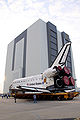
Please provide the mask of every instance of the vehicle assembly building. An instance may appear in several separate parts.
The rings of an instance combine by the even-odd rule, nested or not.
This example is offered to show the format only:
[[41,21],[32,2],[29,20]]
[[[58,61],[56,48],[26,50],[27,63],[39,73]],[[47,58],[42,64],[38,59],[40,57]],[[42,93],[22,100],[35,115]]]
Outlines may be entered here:
[[[8,46],[6,62],[5,75],[4,88],[3,92],[5,93],[9,91],[9,87],[13,80],[19,78],[23,78],[29,76],[36,75],[44,72],[44,70],[50,67],[54,61],[59,51],[65,43],[69,42],[70,40],[69,35],[64,32],[60,32],[58,31],[56,26],[50,22],[45,23],[45,22],[40,19],[37,21],[28,28],[18,36],[11,42],[10,42]],[[72,50],[70,49],[67,59],[66,65],[70,70],[72,74],[73,78],[75,78],[74,62],[73,61]]]

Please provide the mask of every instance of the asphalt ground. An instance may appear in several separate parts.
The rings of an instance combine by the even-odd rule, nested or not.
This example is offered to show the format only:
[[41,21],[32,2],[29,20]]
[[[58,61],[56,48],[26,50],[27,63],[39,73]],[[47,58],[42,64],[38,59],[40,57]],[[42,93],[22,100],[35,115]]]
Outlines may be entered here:
[[73,99],[74,100],[62,101],[37,101],[37,103],[34,103],[33,100],[21,99],[17,99],[16,102],[16,104],[13,98],[8,98],[10,99],[4,98],[0,98],[0,120],[80,120],[80,96]]

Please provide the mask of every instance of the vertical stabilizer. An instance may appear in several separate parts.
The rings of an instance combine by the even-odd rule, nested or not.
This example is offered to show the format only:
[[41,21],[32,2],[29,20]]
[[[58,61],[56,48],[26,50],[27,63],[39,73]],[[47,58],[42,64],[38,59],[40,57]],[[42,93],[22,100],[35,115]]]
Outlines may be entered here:
[[51,68],[54,68],[52,67],[57,66],[58,67],[59,66],[63,66],[66,62],[66,61],[69,51],[71,44],[71,42],[69,42],[65,44],[59,52]]

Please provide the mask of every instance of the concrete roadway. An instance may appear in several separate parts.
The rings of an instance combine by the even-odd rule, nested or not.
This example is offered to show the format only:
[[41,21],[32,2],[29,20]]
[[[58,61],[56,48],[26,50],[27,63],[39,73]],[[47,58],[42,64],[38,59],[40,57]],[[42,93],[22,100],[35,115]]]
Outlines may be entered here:
[[[6,98],[0,98],[0,120],[80,120],[79,117],[80,119],[80,97],[76,97],[76,98],[73,99],[75,100],[61,101],[37,101],[37,103],[33,103],[33,101],[31,100],[21,99],[17,99],[17,103],[15,103],[13,98],[8,99]],[[78,118],[76,119],[68,119],[70,118]]]

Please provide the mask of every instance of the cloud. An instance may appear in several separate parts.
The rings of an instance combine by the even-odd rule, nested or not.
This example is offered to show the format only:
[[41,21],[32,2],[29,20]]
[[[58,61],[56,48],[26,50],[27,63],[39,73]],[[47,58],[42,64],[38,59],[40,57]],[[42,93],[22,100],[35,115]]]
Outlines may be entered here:
[[64,8],[64,4],[60,1],[58,2],[54,1],[56,2],[52,2],[52,4],[49,4],[49,11],[50,15],[54,16],[55,14],[57,16],[62,14],[61,10]]
[[74,17],[79,17],[80,16],[79,11],[80,13],[80,1],[76,2],[73,2],[74,1],[72,0],[72,3],[71,1],[64,2],[66,1],[60,0],[58,3],[57,0],[54,2],[51,3],[53,4],[49,4],[49,11],[50,15],[54,16],[55,15],[59,17],[65,18],[66,17],[71,17],[69,18]]

